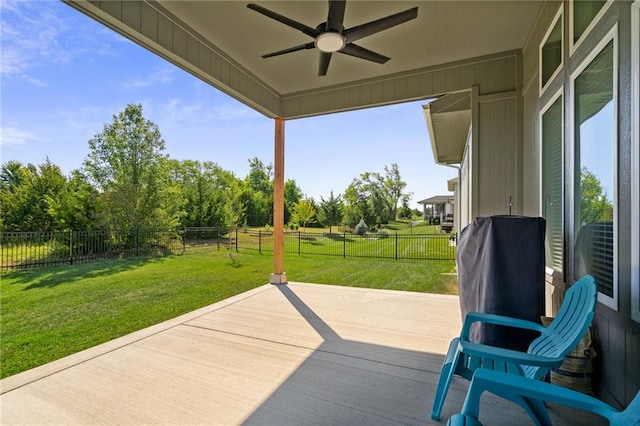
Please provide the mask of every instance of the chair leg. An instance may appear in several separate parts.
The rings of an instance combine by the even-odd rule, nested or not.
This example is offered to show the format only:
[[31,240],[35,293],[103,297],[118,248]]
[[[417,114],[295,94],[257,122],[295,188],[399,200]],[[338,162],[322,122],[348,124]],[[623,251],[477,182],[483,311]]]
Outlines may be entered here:
[[451,343],[449,349],[442,366],[431,413],[431,418],[434,420],[439,420],[447,393],[455,371],[455,365],[459,356],[458,349],[459,338],[454,338]]
[[498,395],[515,402],[525,410],[537,426],[552,426],[552,424],[545,401],[539,399],[524,397],[519,395],[507,393],[495,392]]
[[480,422],[475,418],[471,416],[466,416],[462,414],[456,414],[447,421],[446,426],[482,426]]

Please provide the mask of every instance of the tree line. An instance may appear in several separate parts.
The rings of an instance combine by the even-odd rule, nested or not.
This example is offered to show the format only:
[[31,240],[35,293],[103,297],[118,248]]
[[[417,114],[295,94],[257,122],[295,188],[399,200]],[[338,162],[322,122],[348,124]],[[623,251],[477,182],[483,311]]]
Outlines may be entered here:
[[[65,176],[59,167],[47,159],[38,166],[11,160],[3,164],[0,171],[0,232],[19,231],[105,230],[113,232],[138,228],[199,227],[219,227],[230,229],[241,226],[263,226],[273,224],[273,167],[257,158],[249,159],[249,172],[243,180],[214,162],[172,159],[165,151],[165,143],[156,124],[144,118],[142,104],[129,104],[88,141],[89,152],[80,168]],[[292,227],[307,226],[317,223],[330,227],[342,224],[353,227],[361,220],[375,226],[404,215],[408,217],[413,213],[408,205],[410,194],[406,193],[397,164],[384,167],[384,173],[368,172],[356,177],[343,193],[316,201],[306,197],[294,179],[285,181],[285,223]]]

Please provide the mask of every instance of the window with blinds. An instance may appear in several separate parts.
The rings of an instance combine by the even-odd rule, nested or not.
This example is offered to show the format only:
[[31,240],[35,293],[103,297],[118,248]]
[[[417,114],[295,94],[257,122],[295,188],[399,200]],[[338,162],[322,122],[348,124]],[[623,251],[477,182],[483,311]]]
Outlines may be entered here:
[[559,272],[563,272],[563,135],[563,103],[562,90],[560,90],[553,99],[542,111],[540,123],[542,169],[541,214],[546,220],[546,237],[545,241],[546,261],[546,266]]
[[574,279],[588,273],[596,278],[600,301],[617,310],[617,236],[616,209],[617,187],[616,183],[617,155],[617,115],[615,106],[617,102],[617,24],[596,47],[572,76],[573,146],[573,239],[574,243],[573,254]]

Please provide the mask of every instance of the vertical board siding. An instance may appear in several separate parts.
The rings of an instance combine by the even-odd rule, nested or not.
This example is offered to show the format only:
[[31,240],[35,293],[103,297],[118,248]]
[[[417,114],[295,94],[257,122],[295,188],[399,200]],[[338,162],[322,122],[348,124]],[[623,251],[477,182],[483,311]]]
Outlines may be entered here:
[[[474,85],[479,85],[480,94],[499,93],[518,89],[520,60],[518,53],[512,51],[486,57],[470,59],[461,63],[443,65],[408,74],[400,74],[396,76],[389,76],[386,80],[371,81],[350,86],[344,85],[320,89],[314,92],[305,92],[282,95],[282,116],[288,118],[299,118],[329,112],[336,112],[356,109],[364,107],[385,105],[413,99],[423,99],[452,92],[469,89]],[[343,98],[344,90],[350,92],[357,89],[361,96]],[[325,111],[328,105],[330,111]]]
[[[540,215],[540,151],[538,132],[537,120],[525,119],[523,122],[523,143],[522,154],[523,158],[522,169],[523,186],[521,195],[523,204],[523,214],[529,216],[536,216]],[[528,88],[523,97],[524,101],[523,110],[524,117],[532,117],[537,116],[538,112],[537,93],[537,86],[532,84]]]
[[159,43],[159,36],[158,27],[159,15],[156,10],[152,8],[146,3],[142,3],[141,10],[141,17],[140,32],[146,37],[154,42]]
[[168,18],[163,15],[156,13],[158,21],[158,35],[157,42],[160,46],[169,51],[172,51],[173,47],[173,26],[171,22]]
[[511,195],[513,206],[511,213],[517,214],[515,186],[518,170],[516,152],[516,123],[518,121],[515,97],[480,102],[478,114],[479,122],[479,134],[477,143],[478,161],[478,183],[479,193],[473,195],[478,197],[479,206],[478,211],[474,216],[484,216],[509,214],[509,199]]
[[141,31],[141,3],[137,2],[123,2],[122,5],[122,21],[126,24],[132,28],[137,31]]
[[[625,351],[626,355],[625,360],[625,372],[634,372],[637,374],[640,357],[640,338],[630,330],[625,330],[626,334],[625,343],[626,341]],[[631,401],[638,391],[638,384],[633,382],[633,380],[625,380],[625,390],[626,398],[622,401]]]

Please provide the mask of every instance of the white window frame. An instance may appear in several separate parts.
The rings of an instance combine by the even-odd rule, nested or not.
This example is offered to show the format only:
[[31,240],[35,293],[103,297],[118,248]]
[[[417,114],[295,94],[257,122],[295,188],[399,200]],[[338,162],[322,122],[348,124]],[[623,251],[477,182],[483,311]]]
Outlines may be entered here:
[[[563,12],[564,8],[562,4],[561,4],[539,46],[539,93],[541,97],[544,92],[560,73],[564,66],[564,54],[565,50],[564,45],[564,27]],[[561,62],[544,86],[542,81],[543,77],[542,66],[543,68],[543,59],[542,54],[543,48],[559,19],[560,23],[561,31]]]
[[632,299],[631,308],[631,318],[640,323],[640,198],[640,0],[636,0],[631,7],[632,23],[631,21],[632,65],[632,135],[631,141],[632,159],[632,169],[631,173],[632,183],[632,196],[631,209],[632,219],[631,228],[632,232],[631,245],[631,295]]
[[[564,96],[564,85],[552,95],[550,99],[542,108],[539,113],[538,122],[539,146],[539,156],[540,160],[539,169],[539,216],[543,217],[544,211],[544,205],[545,201],[543,191],[543,138],[543,131],[542,126],[543,116],[552,105],[560,98],[561,100],[561,120],[563,130],[565,127],[565,108],[563,96]],[[561,157],[562,177],[565,173],[565,139],[564,132],[562,132],[561,141]],[[566,195],[565,189],[566,187],[563,180],[561,191],[562,189],[563,199],[557,201],[562,204],[562,213],[563,223],[565,218],[564,198]],[[566,267],[566,260],[563,255],[563,262]],[[564,273],[565,266],[562,271],[556,271]]]
[[573,199],[576,193],[575,168],[575,92],[575,80],[582,72],[609,43],[613,40],[613,98],[614,118],[613,139],[615,144],[614,148],[614,192],[613,196],[614,210],[613,214],[614,220],[613,263],[613,298],[598,291],[598,302],[618,311],[618,260],[619,252],[618,248],[619,240],[618,234],[619,222],[618,213],[619,209],[618,202],[618,157],[619,153],[618,132],[618,122],[619,118],[618,107],[619,98],[618,93],[618,25],[617,21],[607,33],[591,51],[578,67],[571,73],[570,100],[570,115],[568,123],[570,123],[570,157],[572,174],[570,172],[570,193],[571,200],[569,212],[570,257],[569,255],[570,275],[574,280],[578,278],[574,276],[575,254],[575,249],[574,245],[576,228],[575,223],[575,203]]
[[602,18],[611,5],[613,4],[614,0],[607,0],[596,16],[594,18],[577,41],[574,44],[574,4],[576,0],[570,0],[569,5],[569,33],[570,41],[569,39],[570,52],[569,54],[571,57],[584,41],[593,29]]

